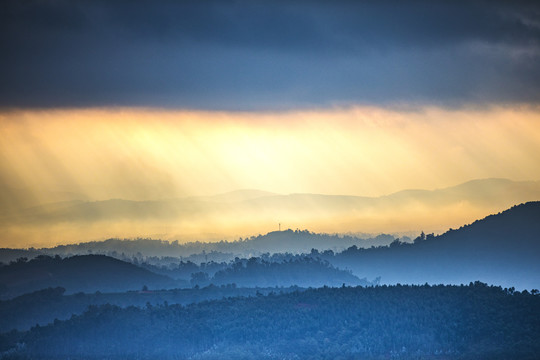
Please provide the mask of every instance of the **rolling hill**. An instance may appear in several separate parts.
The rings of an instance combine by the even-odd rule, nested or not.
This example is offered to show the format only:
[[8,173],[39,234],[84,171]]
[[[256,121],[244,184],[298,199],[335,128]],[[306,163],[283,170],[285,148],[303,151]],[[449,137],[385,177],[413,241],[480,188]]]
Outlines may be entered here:
[[540,330],[540,297],[527,292],[514,292],[477,282],[466,286],[411,286],[322,288],[252,297],[231,297],[184,306],[172,305],[121,308],[113,305],[92,306],[83,314],[42,327],[35,327],[26,332],[13,332],[0,334],[0,349],[10,359],[124,359],[128,358],[145,359],[398,359],[525,359],[538,359]]
[[220,256],[232,261],[236,256],[243,257],[250,257],[265,253],[308,253],[314,248],[322,251],[330,249],[334,251],[341,251],[353,245],[360,247],[366,247],[387,245],[395,239],[392,235],[384,234],[365,239],[353,236],[343,235],[315,234],[305,230],[301,231],[288,229],[283,231],[276,231],[242,240],[227,242],[193,242],[182,244],[172,242],[148,239],[110,239],[102,241],[87,242],[26,251],[28,250],[0,249],[0,258],[11,261],[23,256],[30,258],[40,254],[68,256],[92,253],[118,257],[181,257],[189,259],[195,262],[206,261],[221,261]]
[[5,299],[13,297],[29,292],[51,287],[64,287],[68,293],[83,292],[87,293],[99,291],[106,292],[118,292],[130,290],[139,290],[145,285],[152,289],[172,288],[176,286],[176,282],[165,276],[156,274],[132,264],[102,255],[85,255],[83,256],[75,256],[67,258],[40,256],[29,261],[19,261],[8,265],[0,266],[0,298]]

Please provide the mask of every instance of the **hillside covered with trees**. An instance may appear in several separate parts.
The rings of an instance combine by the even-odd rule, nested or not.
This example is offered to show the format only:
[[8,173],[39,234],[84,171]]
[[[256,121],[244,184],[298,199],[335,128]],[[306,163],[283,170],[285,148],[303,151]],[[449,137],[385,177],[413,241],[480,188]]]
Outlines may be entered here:
[[100,358],[116,359],[135,358],[158,359],[237,359],[241,358],[298,359],[358,358],[367,359],[395,358],[403,359],[537,359],[540,352],[540,296],[525,291],[518,292],[477,282],[466,286],[395,286],[322,288],[284,294],[272,294],[250,298],[229,298],[185,306],[169,305],[124,308],[108,305],[90,307],[84,314],[43,327],[35,327],[26,333],[10,332],[1,336],[0,345],[5,358],[37,359]]
[[181,258],[186,261],[192,261],[197,263],[211,261],[228,261],[238,257],[245,257],[258,256],[265,253],[282,253],[287,252],[296,254],[309,252],[313,248],[324,250],[341,251],[353,245],[364,248],[387,245],[395,239],[392,235],[384,234],[370,237],[366,235],[362,237],[350,235],[327,234],[313,233],[306,230],[294,230],[288,229],[283,231],[275,231],[262,235],[240,238],[235,241],[203,242],[194,242],[180,243],[176,240],[171,242],[167,241],[141,238],[133,239],[119,239],[113,238],[102,241],[95,241],[37,249],[0,249],[0,262],[7,263],[21,257],[33,258],[39,255],[59,255],[63,257],[78,255],[97,254],[110,256],[123,260],[135,258],[139,260],[152,258],[155,263],[158,258],[168,258],[169,260]]
[[218,286],[212,286],[165,290],[146,290],[130,291],[118,293],[105,293],[99,292],[87,294],[86,293],[66,294],[64,288],[58,287],[45,289],[22,295],[12,299],[0,301],[0,333],[15,329],[20,330],[27,330],[38,324],[42,326],[52,323],[56,319],[65,320],[76,314],[83,314],[90,305],[101,305],[110,304],[125,308],[129,306],[145,307],[147,305],[177,304],[186,305],[199,302],[239,296],[252,297],[263,295],[273,292],[283,292],[302,291],[300,287],[244,288],[238,287],[233,284]]
[[325,252],[317,255],[327,260],[335,266],[352,270],[354,274],[360,274],[368,278],[381,277],[381,282],[388,284],[404,283],[413,284],[432,283],[460,284],[478,280],[492,284],[523,289],[540,288],[540,280],[540,202],[530,202],[515,206],[498,214],[494,214],[458,229],[452,229],[439,236],[428,235],[419,237],[412,243],[404,243],[396,240],[387,247],[364,249],[353,246],[342,252],[336,254]]
[[151,284],[157,288],[172,288],[177,286],[177,282],[166,276],[160,275],[126,262],[102,255],[88,255],[63,258],[59,257],[39,256],[29,261],[24,259],[5,265],[0,266],[0,297],[5,299],[26,293],[50,287],[64,287],[68,293],[85,292],[115,292],[139,289],[147,284]]
[[294,286],[311,287],[351,285],[369,285],[367,279],[360,279],[349,271],[336,268],[327,261],[307,256],[293,256],[282,258],[277,257],[272,261],[261,258],[239,259],[229,262],[217,263],[211,262],[198,265],[190,262],[182,262],[174,267],[160,267],[144,264],[140,266],[102,255],[90,255],[62,258],[58,256],[52,257],[41,255],[32,260],[20,259],[7,265],[0,265],[0,300],[12,298],[26,293],[52,287],[63,287],[67,293],[121,292],[144,289],[156,290],[178,288],[205,287],[209,285],[232,285],[242,287],[285,287]]
[[[195,254],[206,261],[196,262],[171,256],[158,258],[141,254],[125,261],[104,255],[52,256],[40,255],[30,260],[22,258],[0,266],[0,319],[0,356],[7,359],[128,358],[163,359],[235,359],[242,358],[299,359],[355,358],[370,359],[536,359],[540,353],[540,297],[538,293],[540,268],[540,202],[529,202],[437,236],[423,233],[412,242],[392,241],[389,246],[362,248],[354,245],[342,251],[312,249],[307,253],[269,253],[220,261],[206,260],[207,253]],[[280,235],[284,245],[290,234],[295,239],[319,237],[305,230],[266,234],[265,241]],[[262,236],[246,242],[262,241]]]

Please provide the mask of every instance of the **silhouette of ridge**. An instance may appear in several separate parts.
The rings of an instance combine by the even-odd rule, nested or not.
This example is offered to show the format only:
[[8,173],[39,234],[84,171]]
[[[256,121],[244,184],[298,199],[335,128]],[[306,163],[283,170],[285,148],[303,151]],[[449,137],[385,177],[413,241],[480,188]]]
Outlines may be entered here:
[[65,258],[44,256],[42,255],[27,262],[21,261],[0,267],[0,293],[2,298],[8,298],[45,288],[61,286],[65,288],[68,293],[101,291],[106,292],[120,292],[130,290],[139,290],[145,285],[151,288],[160,288],[174,287],[177,283],[166,276],[160,275],[126,262],[102,255],[81,255]]
[[350,248],[340,254],[336,255],[333,264],[340,267],[348,267],[356,274],[361,274],[370,278],[381,276],[384,283],[444,283],[459,284],[477,280],[499,285],[526,288],[540,288],[540,214],[540,202],[536,201],[518,205],[500,213],[488,216],[458,229],[451,229],[440,236],[430,236],[425,240],[420,239],[414,244],[393,243],[389,248],[369,249]]

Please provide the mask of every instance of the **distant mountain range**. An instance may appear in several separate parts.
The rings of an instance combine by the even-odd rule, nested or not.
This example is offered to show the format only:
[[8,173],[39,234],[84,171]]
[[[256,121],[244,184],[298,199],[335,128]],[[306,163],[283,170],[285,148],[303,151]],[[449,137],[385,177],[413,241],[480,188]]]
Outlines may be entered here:
[[305,230],[289,230],[276,231],[242,240],[227,242],[193,242],[182,244],[174,242],[146,239],[123,240],[119,239],[112,239],[68,245],[62,245],[50,248],[32,249],[0,249],[0,262],[8,263],[22,257],[32,258],[39,255],[56,255],[67,256],[93,254],[107,255],[117,258],[130,260],[134,257],[142,260],[151,257],[177,257],[197,263],[212,261],[229,261],[237,257],[247,257],[256,256],[266,253],[309,253],[311,249],[341,251],[353,245],[360,247],[382,246],[390,244],[395,238],[387,234],[381,234],[372,238],[365,239],[353,236],[343,235],[315,234]]
[[31,201],[27,199],[17,206],[15,195],[2,198],[2,202],[9,202],[3,209],[11,209],[0,217],[0,227],[5,233],[4,243],[46,242],[53,238],[64,243],[70,243],[114,237],[156,237],[166,239],[221,239],[278,230],[278,223],[283,223],[282,228],[303,229],[329,233],[346,232],[388,233],[413,230],[439,231],[460,225],[523,202],[540,200],[540,181],[514,181],[503,179],[484,179],[471,181],[457,186],[435,190],[407,190],[380,197],[372,197],[306,194],[280,195],[257,190],[242,190],[214,196],[144,201],[113,199],[102,201],[89,201],[74,195],[74,200],[68,200],[70,195],[62,192],[61,201],[25,207]]
[[100,201],[88,201],[76,200],[55,202],[19,209],[16,217],[4,216],[3,221],[16,220],[30,224],[34,223],[56,221],[76,221],[89,222],[103,220],[114,220],[131,219],[135,220],[154,219],[174,219],[180,216],[194,217],[226,212],[241,213],[253,211],[271,212],[276,211],[307,213],[332,214],[371,211],[383,213],[424,208],[435,209],[467,204],[472,206],[485,207],[501,206],[508,207],[518,203],[540,199],[540,181],[526,181],[518,182],[505,179],[485,179],[472,181],[453,187],[435,190],[406,190],[384,196],[376,197],[349,196],[345,195],[299,194],[282,195],[256,190],[241,190],[215,196],[195,197],[150,201],[138,201],[115,199]]

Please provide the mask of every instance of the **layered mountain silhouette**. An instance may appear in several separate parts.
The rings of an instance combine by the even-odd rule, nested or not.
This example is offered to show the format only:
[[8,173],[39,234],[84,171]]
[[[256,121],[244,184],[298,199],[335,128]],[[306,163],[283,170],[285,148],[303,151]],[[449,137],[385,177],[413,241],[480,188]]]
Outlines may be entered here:
[[373,197],[303,194],[280,195],[256,190],[245,190],[213,196],[145,201],[113,199],[103,201],[69,200],[13,209],[0,216],[0,228],[6,232],[6,242],[20,243],[29,239],[45,242],[54,237],[64,243],[70,243],[115,237],[155,237],[169,239],[219,240],[278,229],[278,223],[282,223],[284,228],[308,228],[317,232],[347,232],[388,233],[415,230],[441,231],[503,210],[515,204],[529,201],[540,200],[540,181],[512,181],[504,179],[484,179],[471,181],[454,187],[430,191],[426,190],[407,190],[381,197]]
[[[518,182],[505,179],[474,180],[454,187],[436,190],[406,190],[380,197],[369,197],[338,195],[304,194],[281,195],[257,190],[241,190],[214,196],[148,201],[137,201],[118,199],[113,199],[102,201],[88,201],[76,200],[55,202],[25,208],[13,215],[24,215],[17,220],[29,223],[55,221],[87,221],[122,219],[139,219],[156,218],[160,219],[175,218],[179,216],[192,216],[228,212],[236,213],[256,209],[263,212],[271,210],[309,212],[316,214],[337,213],[367,210],[385,212],[392,212],[398,210],[413,210],[419,207],[436,208],[467,204],[482,207],[501,206],[508,207],[517,203],[540,199],[540,181],[524,181]],[[5,215],[4,220],[15,219]]]
[[[312,250],[305,255],[315,260],[319,258],[334,266],[327,268],[319,263],[299,262],[301,272],[310,267],[325,270],[326,279],[333,274],[340,275],[330,282],[334,285],[339,282],[354,283],[360,278],[375,279],[380,277],[382,283],[392,284],[399,283],[463,284],[478,280],[496,285],[532,289],[540,286],[540,202],[527,202],[457,229],[452,229],[439,236],[430,235],[417,238],[414,243],[405,243],[395,240],[388,246],[361,248],[354,244],[342,252]],[[204,261],[212,252],[206,253],[205,246],[214,246],[213,250],[220,249],[252,251],[256,246],[294,249],[299,244],[319,250],[328,242],[344,244],[355,239],[300,231],[285,230],[255,237],[245,241],[213,243],[194,243],[186,245],[162,241],[144,240],[127,241],[113,240],[65,246],[45,250],[51,254],[56,252],[65,256],[76,252],[108,250],[132,252],[147,249],[150,253],[138,255],[155,255],[156,251],[166,251],[170,257],[175,256],[175,251],[201,250]],[[4,293],[24,292],[50,286],[63,286],[74,292],[82,286],[74,285],[73,290],[56,279],[61,276],[80,285],[84,283],[94,267],[82,264],[83,260],[98,259],[108,264],[99,270],[104,278],[103,268],[115,269],[110,265],[122,263],[110,258],[78,256],[63,260],[41,257],[33,261],[12,264],[2,268],[0,279]],[[224,271],[214,279],[217,273],[211,273],[202,279],[201,285],[206,285],[214,281],[221,285],[238,281],[247,286],[257,286],[257,275],[266,286],[295,284],[299,281],[287,271],[288,278],[273,279],[279,266],[271,264],[297,261],[300,257],[288,254],[253,259],[252,267],[248,269],[245,262],[233,272],[235,262],[219,267]],[[140,280],[142,275],[136,272],[137,282],[122,282],[126,289],[140,288],[145,281],[150,284],[161,284],[161,280]],[[55,273],[58,265],[71,263],[74,271]],[[320,286],[325,280],[309,283],[308,279],[301,278],[303,286]],[[348,278],[349,274],[339,273],[338,269],[352,270],[354,277]],[[133,265],[127,264],[122,269],[132,269]],[[195,266],[193,272],[203,272]],[[126,271],[113,270],[120,274]],[[309,270],[305,274],[309,278]],[[107,289],[102,286],[98,290]]]
[[396,242],[385,248],[371,249],[360,249],[353,247],[328,259],[335,265],[351,269],[356,274],[369,277],[381,276],[383,283],[443,283],[460,284],[475,280],[479,280],[498,285],[531,289],[540,287],[540,222],[540,202],[529,202],[511,208],[498,214],[490,216],[458,229],[452,229],[442,235],[429,237],[425,239],[420,238],[413,244],[402,244]]
[[117,292],[142,289],[145,285],[154,289],[170,288],[176,287],[177,282],[166,276],[160,275],[126,262],[102,255],[88,255],[84,256],[76,256],[67,258],[40,256],[27,262],[22,260],[8,265],[0,266],[0,298],[9,298],[29,292],[51,287],[56,287],[60,286],[66,289],[67,293],[85,292],[90,293],[98,291],[107,292]]
[[246,261],[239,261],[233,262],[230,266],[215,273],[213,277],[208,279],[204,284],[224,285],[233,283],[243,287],[296,286],[307,287],[317,287],[328,286],[335,287],[344,285],[353,286],[361,285],[364,286],[371,284],[365,279],[360,279],[349,272],[335,268],[327,262],[307,257],[294,259],[290,261],[278,262],[265,261],[258,258],[251,258]]
[[[207,301],[233,297],[252,297],[269,294],[276,291],[275,287],[265,288],[245,288],[229,285],[225,286],[208,286],[200,288],[194,288],[174,289],[162,291],[132,291],[121,293],[94,293],[88,294],[78,293],[69,295],[65,295],[65,289],[60,287],[44,289],[22,295],[8,300],[0,301],[0,333],[4,333],[13,329],[22,330],[27,330],[39,324],[41,326],[53,323],[55,319],[60,320],[66,320],[77,314],[81,314],[87,310],[89,306],[109,304],[124,307],[132,306],[145,307],[149,304],[158,306],[164,303],[185,305]],[[295,286],[287,288],[280,288],[279,293],[298,291],[303,289]]]
[[341,251],[351,246],[365,247],[389,245],[395,238],[391,235],[382,234],[366,239],[348,235],[335,235],[313,233],[306,230],[294,230],[288,229],[283,231],[276,231],[246,239],[228,242],[193,242],[182,244],[175,242],[147,239],[112,239],[59,246],[47,248],[27,250],[19,249],[0,249],[0,262],[8,263],[22,257],[32,258],[39,255],[56,255],[67,256],[91,254],[107,255],[122,259],[130,258],[161,257],[180,257],[197,263],[211,261],[227,261],[239,257],[247,257],[256,256],[266,253],[309,253],[311,249]]
[[253,287],[296,286],[311,287],[351,285],[368,285],[367,281],[354,276],[351,272],[335,268],[329,262],[309,257],[300,257],[286,261],[267,261],[259,258],[241,259],[231,262],[199,267],[193,264],[192,270],[182,278],[173,278],[148,270],[153,267],[140,267],[130,263],[102,255],[81,255],[65,258],[40,255],[29,262],[22,259],[0,267],[0,300],[11,298],[26,293],[46,288],[57,287],[65,288],[68,294],[80,292],[91,293],[98,292],[124,292],[129,290],[178,288],[195,286],[202,287],[211,285]]

